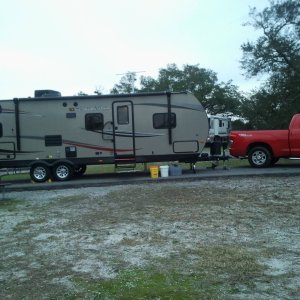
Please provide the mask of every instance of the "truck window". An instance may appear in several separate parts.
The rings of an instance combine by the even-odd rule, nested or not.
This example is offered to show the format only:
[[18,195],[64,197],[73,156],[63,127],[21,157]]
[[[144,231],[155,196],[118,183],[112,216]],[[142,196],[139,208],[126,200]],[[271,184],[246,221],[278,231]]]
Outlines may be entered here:
[[104,123],[103,114],[99,113],[90,113],[85,115],[85,129],[88,130],[92,131],[97,130],[102,130],[104,125]]
[[176,126],[176,115],[175,113],[171,113],[171,117],[169,121],[168,118],[168,113],[157,113],[153,115],[153,128],[156,129],[168,129],[170,123],[170,128],[175,128]]
[[117,122],[120,126],[121,125],[129,124],[129,111],[128,106],[124,105],[125,106],[118,106],[117,109]]

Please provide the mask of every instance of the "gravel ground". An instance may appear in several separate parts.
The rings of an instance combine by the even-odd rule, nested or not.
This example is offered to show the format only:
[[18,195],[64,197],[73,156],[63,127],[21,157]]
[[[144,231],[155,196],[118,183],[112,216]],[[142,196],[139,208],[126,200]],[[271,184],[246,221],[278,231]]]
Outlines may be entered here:
[[[229,299],[300,299],[300,238],[299,234],[300,222],[300,176],[293,177],[270,177],[210,180],[204,180],[192,182],[164,182],[139,185],[29,192],[16,192],[7,194],[5,199],[0,200],[0,299],[56,299],[79,292],[80,288],[76,283],[76,278],[83,278],[87,281],[115,279],[122,270],[156,265],[165,260],[175,268],[179,264],[182,272],[193,270],[197,258],[195,252],[201,247],[217,246],[246,249],[250,253],[254,254],[259,264],[263,269],[263,276],[251,278],[253,284],[240,286],[230,295]],[[189,255],[180,259],[187,251]]]

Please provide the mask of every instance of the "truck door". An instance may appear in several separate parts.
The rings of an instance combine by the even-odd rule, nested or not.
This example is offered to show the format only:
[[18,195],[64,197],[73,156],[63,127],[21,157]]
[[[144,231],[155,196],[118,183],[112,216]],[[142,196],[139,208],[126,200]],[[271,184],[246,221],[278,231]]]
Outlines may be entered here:
[[131,101],[117,101],[113,103],[113,122],[114,144],[114,155],[116,159],[122,159],[127,160],[125,159],[135,158],[135,139],[134,122],[134,118],[133,105]]
[[298,122],[295,122],[293,128],[290,128],[289,135],[289,140],[290,146],[291,156],[298,157],[300,157],[300,123],[297,119]]

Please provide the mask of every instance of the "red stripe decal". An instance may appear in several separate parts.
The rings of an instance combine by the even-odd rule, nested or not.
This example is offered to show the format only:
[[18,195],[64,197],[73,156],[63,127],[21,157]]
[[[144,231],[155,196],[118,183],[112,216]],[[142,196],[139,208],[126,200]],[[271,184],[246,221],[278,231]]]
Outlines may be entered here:
[[118,149],[114,150],[113,148],[100,147],[95,145],[81,143],[65,140],[64,139],[63,143],[66,144],[75,146],[83,148],[92,149],[101,151],[114,152],[131,152],[134,150],[132,149]]

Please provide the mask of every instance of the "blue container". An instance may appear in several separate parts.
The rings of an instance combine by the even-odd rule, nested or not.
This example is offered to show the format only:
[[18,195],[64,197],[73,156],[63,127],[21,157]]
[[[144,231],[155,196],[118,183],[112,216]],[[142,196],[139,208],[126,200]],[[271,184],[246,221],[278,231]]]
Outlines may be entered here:
[[170,176],[181,176],[182,174],[182,168],[180,166],[172,165],[171,165],[169,169]]

